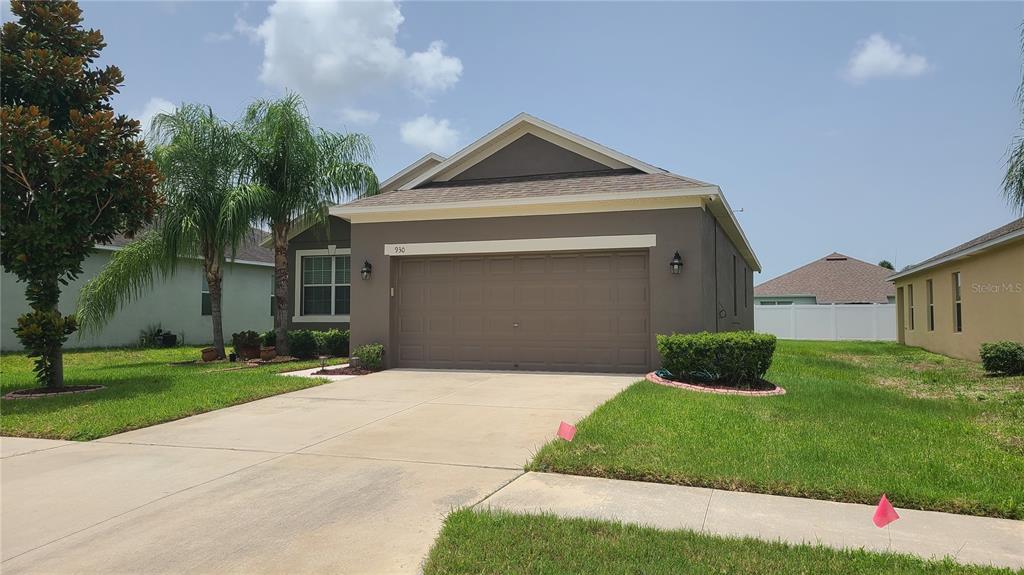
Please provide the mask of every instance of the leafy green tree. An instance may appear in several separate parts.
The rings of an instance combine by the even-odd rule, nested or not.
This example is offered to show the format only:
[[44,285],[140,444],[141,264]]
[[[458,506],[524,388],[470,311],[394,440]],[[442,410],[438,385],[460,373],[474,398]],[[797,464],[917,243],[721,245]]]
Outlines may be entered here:
[[173,275],[182,260],[200,260],[208,283],[211,306],[213,341],[219,357],[224,357],[224,339],[222,323],[222,281],[227,253],[234,255],[239,245],[253,235],[252,224],[260,207],[258,190],[241,184],[243,140],[238,130],[216,117],[209,108],[196,105],[184,105],[172,113],[157,115],[153,122],[154,157],[165,179],[159,187],[165,202],[152,229],[114,255],[108,266],[82,288],[79,301],[78,318],[84,329],[99,329],[114,315],[118,308],[151,287],[156,277]]
[[275,263],[275,299],[274,320],[278,353],[288,354],[286,334],[291,316],[288,299],[289,271],[288,253],[289,235],[294,226],[327,222],[329,206],[359,195],[376,194],[378,185],[377,177],[368,163],[372,155],[372,143],[366,135],[333,133],[312,127],[304,101],[295,93],[278,100],[259,100],[250,105],[242,121],[249,140],[245,172],[262,194],[262,215],[270,224],[274,243]]
[[[1019,132],[1014,138],[1007,162],[1007,170],[1003,182],[1003,191],[1012,209],[1024,215],[1024,136]],[[1021,118],[1019,129],[1024,133],[1024,66],[1022,66],[1022,78],[1018,89],[1017,100],[1020,107]],[[1021,24],[1021,50],[1024,55],[1024,24]]]
[[891,270],[895,270],[894,266],[890,261],[886,260],[881,260],[877,265],[880,267],[885,268]]
[[63,387],[62,345],[76,329],[75,317],[62,315],[58,308],[61,287],[82,274],[82,263],[98,243],[107,243],[117,234],[132,235],[152,220],[160,199],[154,188],[161,178],[139,139],[139,123],[112,111],[110,100],[124,79],[117,67],[98,68],[93,65],[106,44],[100,31],[82,27],[82,12],[74,1],[27,2],[11,1],[12,21],[4,23],[0,36],[0,149],[2,160],[0,175],[0,264],[26,285],[26,298],[32,311],[19,317],[15,332],[35,361],[35,373],[40,386]]

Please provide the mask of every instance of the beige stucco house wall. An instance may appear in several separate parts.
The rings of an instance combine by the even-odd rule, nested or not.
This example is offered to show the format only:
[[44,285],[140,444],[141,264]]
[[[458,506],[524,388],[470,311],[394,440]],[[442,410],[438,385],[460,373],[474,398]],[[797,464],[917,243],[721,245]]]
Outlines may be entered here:
[[[918,271],[901,272],[894,277],[898,303],[898,332],[899,342],[955,357],[978,360],[980,343],[1004,340],[1024,342],[1024,235],[947,261],[923,267]],[[960,273],[961,331],[956,330],[954,273]],[[929,306],[929,282],[931,282],[931,301]],[[914,304],[911,309],[911,290]]]

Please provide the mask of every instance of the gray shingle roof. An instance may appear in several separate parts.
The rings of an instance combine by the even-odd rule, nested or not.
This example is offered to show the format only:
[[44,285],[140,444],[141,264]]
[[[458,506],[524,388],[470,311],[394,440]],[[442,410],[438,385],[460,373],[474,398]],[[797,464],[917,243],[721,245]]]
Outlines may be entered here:
[[[269,232],[256,228],[252,228],[253,233],[250,239],[246,240],[239,247],[234,260],[243,261],[256,262],[274,264],[274,254],[272,249],[260,246],[260,243],[270,235]],[[112,247],[122,247],[133,241],[121,235],[117,235],[106,245]],[[230,260],[230,253],[228,257]]]
[[887,278],[893,272],[888,269],[834,252],[829,255],[754,287],[754,296],[781,296],[814,295],[818,304],[845,303],[887,303],[889,296],[895,296],[895,287]]
[[954,257],[958,254],[985,243],[999,238],[1019,230],[1024,229],[1024,216],[1009,223],[934,256],[916,264],[907,267],[899,271],[900,275],[925,267],[934,262],[945,258]]
[[605,171],[452,182],[437,182],[409,190],[397,190],[355,200],[345,206],[356,208],[387,207],[422,204],[511,199],[590,194],[673,190],[704,187],[708,184],[673,174],[649,174],[631,169]]

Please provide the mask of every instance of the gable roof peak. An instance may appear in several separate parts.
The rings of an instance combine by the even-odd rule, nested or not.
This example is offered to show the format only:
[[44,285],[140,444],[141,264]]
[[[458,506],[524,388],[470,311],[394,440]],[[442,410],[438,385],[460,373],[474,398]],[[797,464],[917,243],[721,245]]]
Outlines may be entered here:
[[526,112],[521,112],[498,127],[457,152],[441,163],[401,186],[401,190],[409,190],[434,181],[447,181],[455,175],[484,160],[525,134],[529,133],[561,147],[604,164],[613,169],[632,168],[648,174],[667,174],[665,170],[641,161],[557,126]]

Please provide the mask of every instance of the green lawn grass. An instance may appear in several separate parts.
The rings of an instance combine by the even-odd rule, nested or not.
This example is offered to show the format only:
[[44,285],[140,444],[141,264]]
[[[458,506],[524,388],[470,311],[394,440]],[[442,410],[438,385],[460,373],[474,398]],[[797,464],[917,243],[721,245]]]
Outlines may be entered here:
[[[0,431],[1,435],[76,440],[89,440],[324,383],[324,379],[276,376],[276,372],[296,370],[320,365],[318,361],[294,362],[233,371],[218,371],[238,365],[222,362],[205,365],[171,366],[170,362],[198,359],[201,347],[176,347],[161,349],[118,349],[66,351],[64,357],[66,385],[104,385],[105,389],[93,392],[43,398],[0,400]],[[0,356],[0,389],[2,393],[35,386],[32,370],[32,360],[22,354],[6,353]]]
[[450,514],[425,564],[424,575],[529,573],[534,574],[615,574],[632,573],[655,574],[790,574],[847,573],[870,574],[974,574],[1009,573],[1009,570],[959,565],[951,561],[926,561],[906,555],[867,552],[859,550],[839,550],[818,546],[763,542],[758,540],[716,537],[691,531],[662,531],[651,528],[585,519],[562,519],[548,515],[517,515],[493,511],[477,511],[466,509]]
[[639,381],[580,422],[574,442],[553,441],[542,448],[528,467],[532,470],[700,486],[872,504],[885,492],[897,507],[1024,519],[1024,377],[986,377],[978,365],[891,343],[780,341],[768,379],[788,389],[785,396],[749,397],[704,394]]

